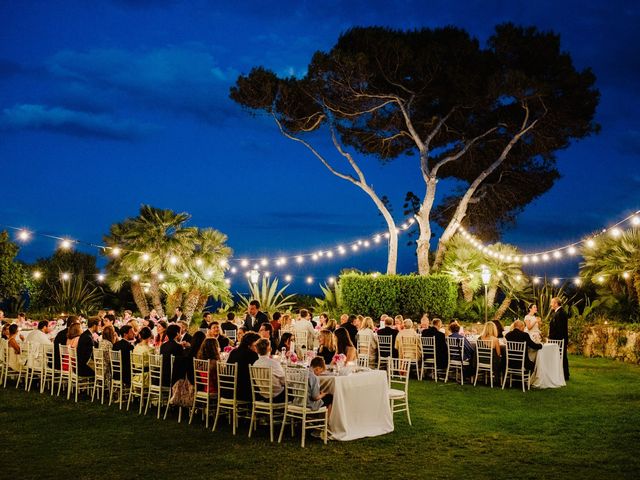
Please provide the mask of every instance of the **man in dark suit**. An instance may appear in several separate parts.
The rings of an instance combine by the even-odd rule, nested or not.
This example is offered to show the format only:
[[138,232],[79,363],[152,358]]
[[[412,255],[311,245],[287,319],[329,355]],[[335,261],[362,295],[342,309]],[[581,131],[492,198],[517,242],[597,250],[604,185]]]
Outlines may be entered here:
[[97,334],[101,320],[97,318],[90,318],[87,322],[87,329],[80,335],[77,348],[78,376],[89,377],[95,376],[94,370],[88,363],[92,358],[93,348],[98,346],[97,342],[94,339],[94,334]]
[[[163,344],[160,349],[160,353],[163,357],[163,367],[162,382],[163,386],[172,386],[176,381],[185,377],[186,371],[186,365],[184,361],[184,350],[182,346],[175,341],[180,333],[180,328],[177,324],[172,324],[167,327],[166,333],[168,341]],[[173,376],[171,376],[171,356],[174,356]]]
[[395,342],[398,331],[390,326],[393,324],[393,318],[385,315],[384,321],[385,325],[384,328],[377,329],[377,336],[392,336],[392,356],[397,359],[398,356],[398,352],[395,348]]
[[70,316],[65,319],[65,328],[58,332],[54,339],[54,366],[56,370],[60,370],[60,358],[59,345],[66,345],[68,328],[71,324],[75,322],[79,322],[79,318],[76,316]]
[[235,318],[235,314],[233,312],[229,312],[228,314],[227,312],[227,317],[226,321],[221,324],[221,326],[222,332],[230,330],[237,331],[237,326],[234,322]]
[[[192,336],[188,331],[188,329],[189,325],[187,321],[181,321],[177,323],[180,327],[180,333],[178,337],[177,342],[181,344],[184,342],[185,342],[190,345],[192,341]],[[183,343],[183,348],[185,345]]]
[[212,321],[209,327],[207,334],[206,333],[207,338],[212,338],[216,339],[220,348],[220,351],[224,351],[225,348],[230,345],[230,340],[225,336],[221,334],[220,326],[218,321]]
[[175,311],[174,316],[169,319],[169,323],[176,323],[180,321],[187,321],[187,317],[184,315],[183,310],[181,307],[176,307]]
[[[525,342],[527,348],[538,350],[542,348],[542,344],[533,341],[528,333],[524,331],[524,322],[520,320],[513,321],[513,323],[509,332],[505,335],[505,339],[509,342]],[[524,357],[525,361],[525,368],[532,372],[536,364],[530,360],[526,348],[525,351]]]
[[357,336],[358,330],[354,323],[358,316],[352,314],[352,315],[343,314],[340,318],[341,322],[340,326],[346,329],[349,335],[354,346],[357,348]]
[[561,305],[560,298],[554,297],[551,301],[550,306],[554,313],[551,318],[549,326],[549,339],[558,340],[564,340],[563,357],[563,368],[565,381],[569,379],[570,375],[569,370],[567,351],[568,347],[568,317]]
[[434,318],[431,326],[423,330],[421,334],[422,337],[435,337],[436,358],[436,362],[438,370],[443,369],[447,369],[448,365],[448,354],[445,334],[439,330],[442,328],[442,320],[438,318]]
[[266,314],[260,311],[260,303],[256,300],[252,300],[249,305],[248,312],[245,318],[244,324],[246,328],[250,331],[258,332],[261,324],[269,321]]
[[130,367],[131,363],[131,353],[134,348],[133,343],[135,339],[135,333],[133,329],[130,325],[125,325],[120,328],[122,337],[119,341],[114,344],[113,351],[121,351],[122,371],[122,379],[124,384],[129,385],[131,377],[131,371]]

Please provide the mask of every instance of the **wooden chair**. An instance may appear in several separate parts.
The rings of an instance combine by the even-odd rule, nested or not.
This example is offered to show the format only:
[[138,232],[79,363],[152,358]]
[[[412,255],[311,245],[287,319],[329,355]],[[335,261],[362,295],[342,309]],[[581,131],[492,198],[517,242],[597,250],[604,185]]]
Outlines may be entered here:
[[57,395],[60,396],[61,390],[63,386],[67,389],[69,389],[70,379],[70,369],[69,346],[59,344],[59,348],[60,368],[59,373],[58,388]]
[[393,353],[393,335],[378,335],[378,361],[377,368],[380,369],[382,365],[386,366]]
[[268,367],[250,366],[250,376],[252,388],[252,411],[249,432],[248,436],[251,437],[253,430],[257,423],[257,415],[265,415],[269,417],[270,436],[270,440],[273,444],[274,438],[274,419],[282,419],[284,415],[285,403],[274,403],[272,367]]
[[421,345],[419,337],[401,337],[399,353],[399,357],[409,362],[409,371],[413,366],[415,369],[417,378],[421,381],[421,369],[419,364],[419,360],[421,357]]
[[525,380],[527,384],[527,389],[530,389],[530,375],[528,371],[525,367],[526,342],[513,342],[507,341],[506,358],[506,364],[505,375],[503,380],[502,389],[504,389],[508,378],[509,380],[509,385],[511,388],[513,379],[515,377],[520,379],[522,386],[522,391],[525,392]]
[[105,391],[110,387],[108,380],[107,367],[104,357],[104,351],[99,348],[93,348],[93,353],[95,372],[91,401],[93,402],[97,391],[99,393],[101,404],[104,404]]
[[476,366],[474,382],[475,387],[479,376],[482,371],[485,375],[485,385],[489,376],[491,389],[493,386],[494,369],[493,360],[493,345],[491,340],[484,340],[478,339],[476,343]]
[[209,425],[210,407],[211,397],[215,398],[216,393],[210,392],[210,360],[201,360],[193,358],[194,378],[194,394],[193,405],[190,412],[189,420],[189,424],[191,424],[194,414],[200,404],[205,420],[205,426],[207,429]]
[[45,360],[44,357],[44,350],[45,344],[30,344],[28,352],[26,365],[27,371],[27,381],[25,384],[25,390],[30,391],[33,383],[34,378],[38,378],[40,383],[40,390],[42,393],[42,385],[43,381]]
[[457,381],[459,373],[461,386],[464,384],[464,367],[469,366],[468,361],[464,361],[464,338],[446,337],[448,356],[448,366],[445,378],[445,384],[448,380],[449,374],[453,369],[456,376],[456,381]]
[[162,386],[163,368],[163,355],[149,354],[148,359],[149,363],[148,382],[148,392],[144,414],[146,415],[153,401],[157,402],[157,419],[160,419],[162,406],[164,405],[168,405],[171,394],[171,388],[167,386]]
[[436,351],[435,341],[435,337],[421,337],[422,357],[422,361],[421,378],[425,378],[425,372],[432,371],[435,382],[439,381],[438,380],[438,371]]
[[307,406],[308,396],[308,381],[309,371],[305,369],[287,367],[285,370],[286,384],[285,388],[288,401],[285,405],[284,417],[279,437],[278,443],[281,443],[287,419],[290,419],[292,423],[296,421],[301,421],[301,448],[305,446],[306,430],[321,430],[324,443],[326,446],[328,434],[328,412],[327,407],[323,406],[316,410],[312,410]]
[[67,394],[67,399],[70,399],[73,390],[75,397],[76,404],[78,400],[78,395],[81,390],[89,391],[93,385],[93,378],[89,376],[80,376],[78,372],[78,368],[77,349],[72,347],[68,347],[69,367],[69,388]]
[[406,411],[408,422],[410,426],[412,425],[410,415],[409,407],[408,390],[410,363],[408,359],[392,359],[388,362],[389,399],[391,404],[392,415],[401,412]]
[[232,431],[235,436],[238,422],[238,411],[243,407],[248,407],[249,402],[243,401],[237,399],[237,363],[227,363],[217,362],[218,386],[218,393],[216,415],[212,431],[216,429],[220,414],[222,410],[226,410],[230,415],[230,420],[232,423]]
[[29,342],[25,342],[20,345],[20,358],[19,362],[21,367],[18,373],[16,388],[18,388],[23,377],[25,382],[25,392],[27,389],[28,385],[29,369],[27,364],[30,350],[31,350],[31,345]]
[[109,391],[109,404],[111,406],[115,390],[118,390],[118,400],[119,409],[121,410],[123,406],[124,396],[126,394],[128,398],[129,386],[124,383],[123,377],[122,354],[120,351],[111,350],[109,353],[110,357],[111,379],[111,383]]
[[131,382],[129,390],[129,394],[127,404],[127,412],[134,397],[135,398],[139,398],[139,414],[142,414],[147,388],[148,390],[149,378],[148,372],[145,372],[145,360],[144,355],[141,354],[131,353]]

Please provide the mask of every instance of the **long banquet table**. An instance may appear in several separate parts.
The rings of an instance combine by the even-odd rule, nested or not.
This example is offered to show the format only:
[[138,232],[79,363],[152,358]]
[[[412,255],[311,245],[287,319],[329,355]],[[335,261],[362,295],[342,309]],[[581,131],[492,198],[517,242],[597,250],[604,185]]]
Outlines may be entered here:
[[323,375],[318,377],[321,389],[333,394],[333,402],[331,414],[329,418],[329,429],[333,439],[343,441],[354,440],[360,438],[378,436],[394,431],[393,419],[388,398],[388,383],[386,371],[374,370],[343,376]]

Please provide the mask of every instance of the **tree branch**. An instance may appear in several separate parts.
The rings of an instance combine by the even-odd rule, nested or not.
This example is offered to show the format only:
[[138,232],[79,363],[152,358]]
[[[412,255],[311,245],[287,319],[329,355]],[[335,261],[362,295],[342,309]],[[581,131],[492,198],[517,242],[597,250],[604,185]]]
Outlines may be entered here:
[[448,163],[458,160],[461,157],[478,141],[488,135],[497,130],[498,126],[493,127],[482,134],[472,139],[459,151],[456,154],[447,156],[435,165],[432,170],[431,173],[432,176],[436,176],[440,168]]

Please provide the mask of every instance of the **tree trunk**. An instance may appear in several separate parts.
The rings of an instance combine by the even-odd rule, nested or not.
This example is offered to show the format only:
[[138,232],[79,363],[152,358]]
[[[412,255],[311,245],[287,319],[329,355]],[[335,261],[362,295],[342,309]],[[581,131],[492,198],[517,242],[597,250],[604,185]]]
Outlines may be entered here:
[[430,242],[432,233],[430,221],[430,215],[434,204],[436,187],[436,179],[428,176],[425,197],[418,213],[418,222],[420,233],[417,243],[418,271],[420,275],[428,275],[431,271],[431,267],[429,258],[430,246]]
[[463,295],[465,302],[470,303],[473,301],[474,293],[474,291],[470,286],[468,281],[462,280],[461,284]]
[[161,294],[158,279],[153,275],[151,279],[150,292],[153,307],[156,311],[157,315],[161,318],[165,316],[161,298]]
[[495,314],[493,319],[496,320],[500,320],[507,311],[509,308],[513,298],[510,294],[507,294]]
[[195,311],[200,298],[200,290],[195,289],[188,292],[184,301],[184,314],[190,321]]
[[493,307],[498,288],[497,284],[493,285],[490,285],[488,289],[487,299],[487,303],[489,307]]
[[132,294],[137,307],[140,312],[140,314],[144,317],[149,315],[149,309],[148,304],[143,288],[139,282],[132,282],[131,285]]
[[635,272],[633,276],[634,276],[634,283],[636,291],[636,295],[640,302],[640,273]]
[[196,307],[195,312],[202,312],[204,309],[206,305],[209,298],[209,295],[205,294],[201,294]]

